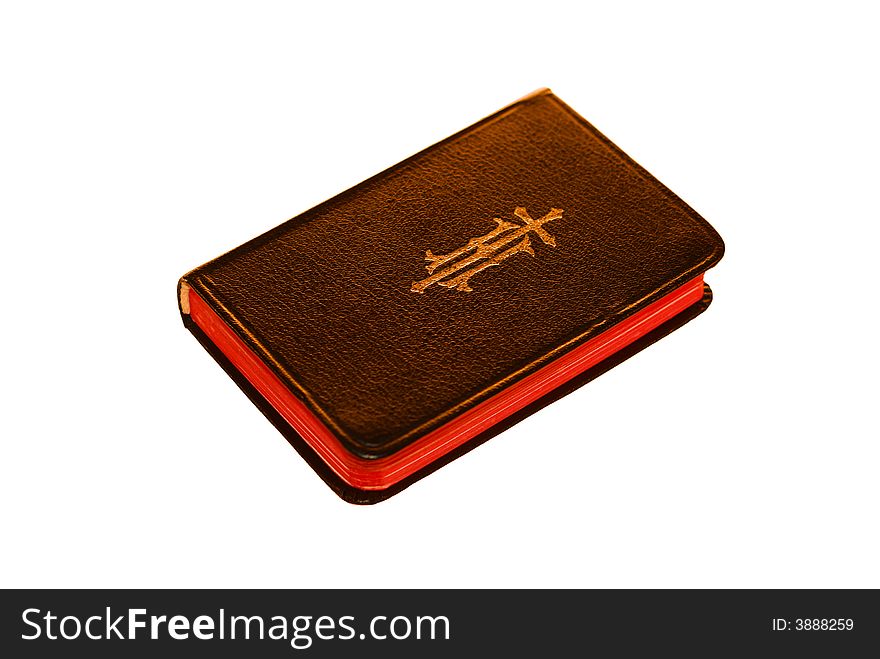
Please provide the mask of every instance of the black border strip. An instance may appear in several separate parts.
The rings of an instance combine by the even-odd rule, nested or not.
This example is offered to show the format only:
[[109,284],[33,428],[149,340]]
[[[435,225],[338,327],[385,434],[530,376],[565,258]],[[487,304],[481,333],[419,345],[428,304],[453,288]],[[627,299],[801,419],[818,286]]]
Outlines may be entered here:
[[[195,656],[276,657],[471,657],[540,657],[585,656],[616,657],[875,657],[880,643],[880,620],[877,590],[257,590],[34,590],[0,592],[0,655],[7,657],[191,657]],[[241,621],[235,638],[230,638],[231,616],[262,619],[263,631],[252,625],[250,639],[243,638]],[[447,618],[432,636],[424,625],[419,639],[406,626],[420,617]],[[93,636],[110,636],[112,640],[88,639],[71,619],[66,625],[67,640],[59,638],[62,618],[76,616],[83,629],[88,618],[97,616],[89,629]],[[171,638],[166,624],[174,616],[184,617],[187,638]],[[200,615],[213,620],[210,636],[197,639],[192,624]],[[291,647],[294,625],[311,640],[302,650]],[[166,617],[153,640],[151,617]],[[288,636],[269,636],[268,626],[278,625]],[[396,625],[398,639],[391,637],[391,620],[406,617]],[[106,621],[120,619],[116,633],[107,630]],[[128,630],[131,618],[147,626]],[[318,618],[324,619],[323,636],[318,637]],[[40,621],[48,611],[55,619],[50,623]],[[350,632],[336,624],[344,617]],[[56,639],[46,639],[47,623]],[[287,564],[278,566],[279,572],[291,569]]]

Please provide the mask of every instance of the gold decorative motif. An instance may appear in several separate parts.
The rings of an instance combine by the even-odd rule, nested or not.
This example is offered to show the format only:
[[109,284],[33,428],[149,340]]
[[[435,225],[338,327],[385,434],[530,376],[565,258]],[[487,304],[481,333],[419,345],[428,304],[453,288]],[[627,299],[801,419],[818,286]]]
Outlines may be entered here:
[[534,221],[523,207],[517,207],[514,211],[514,215],[526,224],[521,224],[494,217],[497,226],[487,234],[471,239],[465,245],[454,251],[443,255],[434,255],[429,249],[426,254],[428,277],[411,285],[411,292],[422,293],[433,284],[460,291],[469,292],[473,290],[469,284],[470,278],[484,269],[498,265],[507,258],[521,252],[535,256],[527,233],[534,232],[547,246],[556,247],[555,239],[543,228],[544,224],[562,217],[563,209],[551,208],[549,213]]

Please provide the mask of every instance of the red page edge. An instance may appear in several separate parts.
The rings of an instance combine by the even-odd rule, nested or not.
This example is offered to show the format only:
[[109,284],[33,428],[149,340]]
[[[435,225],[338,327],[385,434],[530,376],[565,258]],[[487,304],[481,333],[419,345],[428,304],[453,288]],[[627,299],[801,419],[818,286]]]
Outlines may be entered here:
[[395,453],[381,458],[367,459],[354,455],[230,328],[192,288],[187,292],[191,319],[242,374],[343,481],[356,488],[364,490],[381,490],[392,486],[579,374],[597,364],[699,301],[703,294],[703,278],[702,274],[637,313],[570,351]]

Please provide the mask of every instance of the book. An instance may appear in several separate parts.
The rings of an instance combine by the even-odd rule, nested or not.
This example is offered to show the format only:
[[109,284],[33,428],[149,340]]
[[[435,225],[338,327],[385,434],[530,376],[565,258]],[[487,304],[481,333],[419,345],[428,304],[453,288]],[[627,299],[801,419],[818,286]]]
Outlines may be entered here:
[[347,502],[374,503],[387,498],[632,355],[702,312],[712,299],[702,275],[723,256],[724,242],[706,221],[551,92],[543,88],[181,277],[177,297],[184,324],[328,485]]

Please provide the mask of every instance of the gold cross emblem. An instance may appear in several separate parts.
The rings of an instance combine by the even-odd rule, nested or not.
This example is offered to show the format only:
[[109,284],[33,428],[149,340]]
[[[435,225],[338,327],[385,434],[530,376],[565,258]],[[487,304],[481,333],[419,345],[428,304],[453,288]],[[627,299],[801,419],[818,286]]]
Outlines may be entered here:
[[428,277],[411,285],[411,292],[422,293],[433,284],[459,291],[472,292],[469,281],[475,274],[487,268],[498,265],[507,258],[521,252],[535,256],[527,233],[534,232],[547,246],[556,247],[555,239],[542,227],[549,222],[562,217],[563,209],[551,208],[549,213],[534,221],[523,207],[517,207],[513,214],[525,223],[521,224],[495,217],[496,226],[492,231],[479,237],[471,238],[465,245],[454,251],[443,255],[434,255],[429,249],[426,254]]

